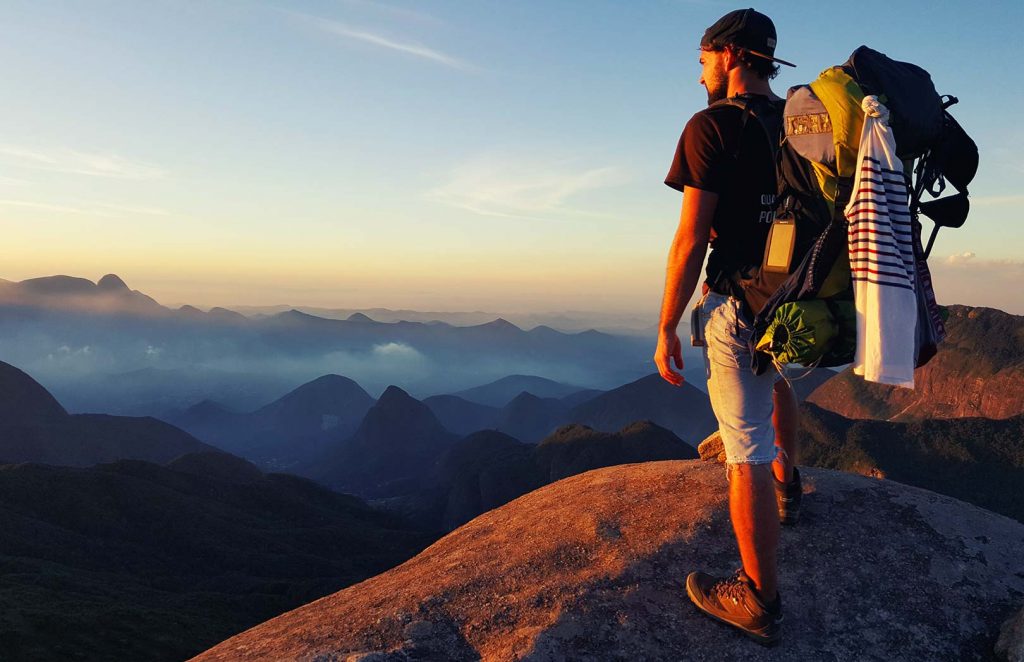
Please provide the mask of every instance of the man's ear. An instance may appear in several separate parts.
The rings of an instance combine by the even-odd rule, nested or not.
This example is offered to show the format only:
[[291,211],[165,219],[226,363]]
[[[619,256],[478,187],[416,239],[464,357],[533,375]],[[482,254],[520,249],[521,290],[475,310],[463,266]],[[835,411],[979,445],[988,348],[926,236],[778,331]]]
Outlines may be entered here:
[[740,65],[740,51],[733,46],[727,45],[723,50],[723,62],[725,71],[729,71],[735,67]]

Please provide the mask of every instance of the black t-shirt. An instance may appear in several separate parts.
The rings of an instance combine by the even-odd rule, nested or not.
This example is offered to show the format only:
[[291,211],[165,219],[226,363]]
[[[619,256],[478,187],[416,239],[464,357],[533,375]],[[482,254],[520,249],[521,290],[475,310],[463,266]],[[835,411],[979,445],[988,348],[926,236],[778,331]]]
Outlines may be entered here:
[[783,101],[774,102],[761,95],[743,95],[757,116],[753,117],[744,109],[726,102],[720,102],[696,113],[685,126],[665,183],[679,191],[688,186],[720,194],[712,222],[713,236],[707,268],[707,284],[721,293],[734,293],[729,278],[738,271],[746,273],[761,265],[768,234],[774,215],[777,186],[774,151],[768,142],[767,128],[774,139],[780,135]]

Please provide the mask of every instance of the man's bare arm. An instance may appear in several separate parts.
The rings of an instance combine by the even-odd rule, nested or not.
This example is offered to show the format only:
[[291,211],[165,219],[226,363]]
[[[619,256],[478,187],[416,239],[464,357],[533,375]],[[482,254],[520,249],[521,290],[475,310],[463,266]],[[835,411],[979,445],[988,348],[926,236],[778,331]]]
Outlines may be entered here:
[[678,369],[683,370],[681,344],[677,332],[677,327],[699,279],[711,232],[711,223],[718,200],[718,194],[687,186],[685,186],[680,221],[669,253],[664,294],[660,317],[658,343],[654,358],[660,374],[669,383],[678,386],[684,382],[681,374],[672,369],[671,362],[673,358]]

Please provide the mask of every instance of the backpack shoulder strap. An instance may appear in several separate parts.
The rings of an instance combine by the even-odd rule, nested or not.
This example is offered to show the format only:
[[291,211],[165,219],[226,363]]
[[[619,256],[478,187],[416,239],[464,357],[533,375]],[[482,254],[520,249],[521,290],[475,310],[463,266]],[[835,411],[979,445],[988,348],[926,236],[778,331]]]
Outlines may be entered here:
[[[758,107],[763,105],[754,101],[752,97],[744,95],[739,95],[719,100],[711,106],[733,106],[739,108],[742,112],[740,131],[741,137],[749,120],[752,116],[762,128],[771,150],[773,161],[776,160],[781,142],[781,130],[774,132],[778,135],[772,136],[773,131],[767,126],[765,119],[759,111]],[[742,140],[737,140],[732,156],[738,158],[742,144]],[[781,117],[781,109],[779,113]]]

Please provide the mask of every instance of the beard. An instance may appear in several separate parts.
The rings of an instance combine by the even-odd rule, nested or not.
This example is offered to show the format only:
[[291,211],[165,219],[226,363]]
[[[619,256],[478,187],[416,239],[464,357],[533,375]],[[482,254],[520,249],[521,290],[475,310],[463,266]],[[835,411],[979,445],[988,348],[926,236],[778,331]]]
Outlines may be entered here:
[[707,91],[708,105],[727,98],[728,94],[728,77],[726,71],[714,71],[710,78],[705,78],[704,83]]
[[727,87],[713,88],[708,87],[707,91],[708,105],[710,106],[716,102],[727,98]]

